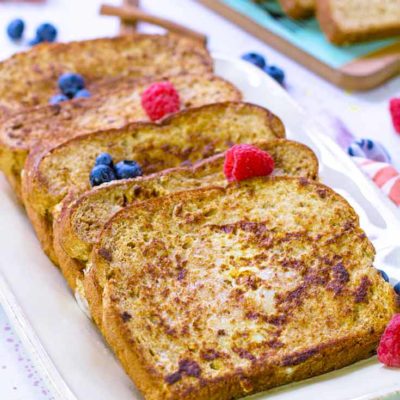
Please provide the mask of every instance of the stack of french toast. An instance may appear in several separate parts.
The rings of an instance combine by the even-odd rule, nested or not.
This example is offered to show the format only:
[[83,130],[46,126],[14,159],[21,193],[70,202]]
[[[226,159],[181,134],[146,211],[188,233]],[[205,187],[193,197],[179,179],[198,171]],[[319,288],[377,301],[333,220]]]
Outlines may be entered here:
[[[285,128],[281,120],[266,109],[242,101],[242,94],[233,84],[213,74],[213,61],[205,47],[188,39],[172,35],[137,35],[60,44],[42,44],[27,52],[16,55],[0,64],[0,167],[23,204],[45,252],[60,269],[73,293],[88,307],[93,320],[146,400],[208,399],[223,400],[233,399],[337,369],[373,355],[380,337],[398,306],[394,291],[373,266],[374,248],[359,224],[358,216],[346,200],[318,180],[318,160],[310,148],[285,138]],[[269,155],[275,164],[271,174],[240,180],[227,179],[224,169],[228,148],[246,143]],[[156,82],[171,82],[180,97],[180,111],[151,122],[141,100],[142,92]],[[142,176],[111,181],[92,187],[89,175],[100,154],[109,154],[115,162],[132,159],[141,166]],[[57,78],[66,71],[82,74],[93,97],[47,105],[49,97],[57,90]]]

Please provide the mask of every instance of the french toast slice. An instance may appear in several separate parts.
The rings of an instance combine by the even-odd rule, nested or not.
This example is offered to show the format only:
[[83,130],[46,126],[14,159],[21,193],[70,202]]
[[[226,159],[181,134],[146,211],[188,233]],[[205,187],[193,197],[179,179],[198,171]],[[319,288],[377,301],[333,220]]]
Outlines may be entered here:
[[397,310],[397,298],[393,289],[373,266],[374,248],[360,227],[356,213],[342,197],[324,185],[298,177],[259,178],[232,184],[225,188],[218,187],[182,192],[132,205],[115,214],[106,225],[92,253],[91,263],[104,287],[102,329],[109,344],[146,400],[233,399],[337,369],[372,355],[386,325]]
[[[60,213],[54,221],[53,229],[54,237],[54,249],[61,269],[69,285],[74,291],[81,286],[83,275],[92,247],[95,243],[104,225],[110,218],[114,214],[122,208],[133,203],[179,191],[214,185],[225,185],[226,179],[223,172],[225,154],[221,153],[199,162],[190,167],[180,167],[167,170],[141,178],[115,181],[90,190],[75,198],[72,193],[63,200]],[[283,139],[278,139],[268,142],[263,142],[255,144],[260,148],[266,151],[273,157],[275,165],[273,175],[282,175],[297,176],[315,180],[318,176],[318,161],[313,151],[303,144]]]
[[400,35],[400,0],[370,0],[366,1],[358,0],[317,0],[317,15],[321,28],[329,40],[334,44],[341,45],[370,40]]
[[27,158],[22,176],[22,198],[27,212],[45,251],[53,261],[57,261],[53,248],[52,226],[55,207],[72,189],[77,195],[89,189],[89,173],[98,154],[105,151],[111,154],[115,162],[125,159],[136,160],[142,167],[145,175],[178,166],[182,163],[194,162],[221,152],[225,150],[235,143],[251,143],[285,137],[285,130],[281,121],[267,110],[251,104],[231,102],[226,102],[188,109],[169,117],[159,124],[138,122],[128,125],[124,128],[93,133],[74,138],[51,149],[32,151]]
[[65,43],[46,43],[35,46],[29,51],[19,53],[0,63],[0,122],[5,116],[23,109],[39,105],[46,105],[52,95],[58,92],[57,81],[61,74],[67,72],[75,72],[83,75],[87,87],[92,93],[96,93],[96,84],[106,79],[120,77],[126,77],[135,78],[171,76],[184,73],[199,74],[211,73],[213,69],[212,59],[204,46],[196,41],[172,34],[162,35],[133,34],[112,38],[106,38]]
[[290,17],[296,19],[301,19],[309,17],[313,15],[315,10],[316,4],[316,0],[279,0],[280,3],[286,14]]
[[[40,143],[40,147],[50,147],[76,136],[100,130],[120,128],[129,123],[137,121],[148,121],[148,117],[141,105],[141,94],[150,84],[155,82],[154,78],[138,81],[131,78],[123,78],[98,85],[97,95],[89,99],[80,99],[49,106],[36,107],[27,111],[18,113],[5,120],[0,126],[0,168],[5,174],[17,194],[21,194],[21,171],[29,151],[36,145]],[[172,83],[179,93],[182,109],[220,102],[241,100],[241,94],[232,84],[211,74],[191,75],[184,74],[165,78]]]

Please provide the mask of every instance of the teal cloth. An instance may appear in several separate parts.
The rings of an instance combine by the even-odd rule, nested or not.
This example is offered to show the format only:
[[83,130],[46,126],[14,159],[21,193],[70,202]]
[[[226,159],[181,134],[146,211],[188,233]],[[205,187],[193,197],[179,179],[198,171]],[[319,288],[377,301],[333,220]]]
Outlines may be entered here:
[[389,39],[342,47],[335,46],[328,42],[322,33],[315,18],[302,21],[295,21],[284,16],[278,4],[274,1],[268,0],[259,5],[250,0],[219,0],[244,15],[275,34],[285,39],[297,47],[313,56],[313,57],[334,68],[340,68],[350,62],[379,49],[396,42],[396,39]]

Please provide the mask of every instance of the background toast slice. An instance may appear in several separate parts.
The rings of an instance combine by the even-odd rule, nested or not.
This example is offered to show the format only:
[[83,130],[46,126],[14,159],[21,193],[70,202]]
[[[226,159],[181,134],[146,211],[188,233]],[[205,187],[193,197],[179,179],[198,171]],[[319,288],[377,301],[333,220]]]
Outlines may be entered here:
[[[182,167],[168,170],[142,178],[115,181],[88,191],[77,198],[70,194],[63,200],[60,213],[54,221],[53,229],[54,235],[54,248],[61,269],[69,285],[73,290],[77,289],[78,281],[83,280],[83,271],[89,258],[92,247],[96,242],[101,230],[110,217],[122,208],[133,203],[179,191],[214,185],[223,185],[227,182],[223,172],[225,154],[222,153],[197,163],[192,167]],[[258,147],[269,152],[273,158],[275,163],[274,175],[300,176],[309,179],[316,180],[318,175],[318,162],[314,153],[305,145],[295,142],[282,139],[278,139],[268,142],[256,143]]]
[[[67,140],[73,137],[100,130],[120,128],[129,123],[136,121],[148,121],[148,117],[141,105],[141,94],[155,79],[147,79],[139,81],[129,78],[125,79],[114,80],[98,86],[97,95],[89,99],[83,99],[66,102],[57,105],[37,107],[14,115],[4,121],[0,128],[0,169],[3,170],[17,194],[21,194],[21,171],[29,151],[40,142],[40,147],[49,147]],[[182,108],[196,107],[206,104],[228,101],[241,101],[241,94],[233,85],[221,78],[208,74],[199,75],[177,75],[167,79],[174,84],[180,95]]]
[[95,94],[96,89],[95,84],[102,80],[114,77],[126,77],[137,78],[171,76],[183,73],[202,74],[211,73],[213,68],[211,58],[204,46],[197,41],[175,35],[157,35],[133,34],[131,35],[66,43],[47,43],[38,45],[26,52],[18,53],[0,64],[0,121],[7,115],[29,107],[48,104],[50,97],[58,92],[57,81],[61,74],[67,72],[77,72],[84,76],[87,88]]
[[315,10],[316,4],[316,0],[279,0],[286,14],[292,18],[297,19],[301,19],[309,17],[313,15]]
[[387,37],[390,36],[400,35],[400,0],[370,0],[366,1],[360,0],[317,0],[317,14],[321,28],[332,43],[337,44],[344,44]]
[[107,340],[145,399],[232,399],[343,367],[373,354],[384,328],[397,309],[396,296],[392,288],[373,267],[374,249],[359,226],[358,217],[346,201],[324,185],[298,178],[276,177],[245,181],[225,188],[209,188],[184,192],[136,204],[120,211],[108,222],[92,255],[92,266],[101,271],[104,281],[103,304],[103,330]]
[[115,162],[125,159],[133,159],[139,162],[146,174],[160,171],[164,169],[178,166],[183,162],[194,162],[221,152],[225,150],[235,143],[252,143],[284,137],[285,131],[281,121],[267,110],[254,105],[244,103],[226,102],[186,110],[169,117],[160,124],[148,123],[133,123],[121,129],[92,133],[74,138],[51,149],[34,151],[28,156],[22,176],[22,191],[25,208],[46,253],[56,262],[56,258],[52,248],[53,241],[52,232],[54,207],[73,189],[77,193],[81,193],[89,189],[89,173],[98,154],[105,151],[111,154]]

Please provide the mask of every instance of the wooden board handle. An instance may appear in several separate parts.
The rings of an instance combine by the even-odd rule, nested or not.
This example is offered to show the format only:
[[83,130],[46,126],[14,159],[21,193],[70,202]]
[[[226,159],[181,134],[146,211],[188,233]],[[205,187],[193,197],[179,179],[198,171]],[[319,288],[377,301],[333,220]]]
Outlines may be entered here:
[[146,13],[135,7],[129,6],[116,7],[109,5],[102,5],[100,9],[100,14],[110,16],[116,16],[127,22],[134,22],[141,21],[160,26],[172,32],[198,40],[205,43],[207,40],[206,36],[198,32],[192,30],[188,28],[166,19],[162,18]]

